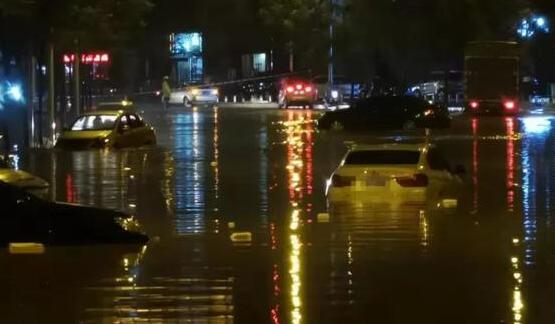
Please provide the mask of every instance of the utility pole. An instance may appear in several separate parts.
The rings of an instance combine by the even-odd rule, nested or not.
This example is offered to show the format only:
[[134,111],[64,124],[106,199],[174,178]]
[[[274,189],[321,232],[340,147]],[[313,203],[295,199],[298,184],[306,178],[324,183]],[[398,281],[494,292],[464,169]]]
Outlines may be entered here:
[[335,0],[330,0],[330,8],[331,12],[330,13],[329,30],[330,44],[328,56],[328,86],[330,92],[333,89],[334,81],[334,40],[335,18],[336,14],[335,7]]
[[50,134],[51,136],[52,144],[54,144],[54,138],[56,130],[55,115],[55,88],[54,57],[54,45],[52,40],[48,44],[48,62],[47,66],[48,72],[48,126],[51,130]]
[[74,93],[74,100],[73,104],[75,115],[76,117],[80,115],[81,94],[80,93],[81,88],[80,87],[80,62],[81,56],[79,46],[79,39],[78,37],[74,39],[75,51],[75,56],[73,69]]

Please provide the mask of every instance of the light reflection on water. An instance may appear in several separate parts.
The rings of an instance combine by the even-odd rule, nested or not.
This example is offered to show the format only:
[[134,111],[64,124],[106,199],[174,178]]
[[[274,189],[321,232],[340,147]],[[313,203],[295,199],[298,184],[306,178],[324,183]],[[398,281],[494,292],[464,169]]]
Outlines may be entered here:
[[[432,212],[417,206],[372,205],[332,206],[330,223],[319,223],[313,216],[325,208],[320,199],[323,191],[318,180],[326,176],[343,148],[332,136],[315,133],[311,121],[316,118],[313,112],[298,112],[246,114],[250,129],[237,131],[237,116],[217,108],[173,111],[166,120],[167,128],[158,134],[171,139],[167,147],[111,152],[39,153],[42,158],[21,163],[35,164],[36,172],[54,183],[53,195],[59,200],[95,205],[135,212],[161,242],[152,242],[145,254],[136,259],[123,253],[113,262],[98,255],[92,260],[74,259],[93,268],[104,262],[106,270],[94,275],[79,269],[85,278],[64,289],[86,300],[72,306],[82,312],[74,317],[87,322],[195,321],[223,323],[237,322],[238,315],[279,323],[314,323],[355,322],[371,318],[384,323],[389,319],[387,310],[398,306],[408,309],[406,317],[399,315],[399,320],[425,318],[432,313],[462,314],[461,321],[476,322],[484,318],[521,324],[529,323],[536,307],[532,298],[542,285],[532,286],[535,270],[554,254],[543,243],[552,235],[551,206],[555,173],[553,132],[550,119],[504,118],[493,120],[476,118],[464,120],[465,134],[451,139],[443,138],[454,151],[465,151],[464,162],[468,167],[468,202],[452,215]],[[241,230],[253,231],[255,239],[252,246],[238,250],[229,244],[227,224],[236,220]],[[485,305],[475,291],[482,291],[491,303]],[[274,119],[282,121],[277,128],[269,126]],[[434,310],[425,307],[430,303],[439,306]],[[245,296],[245,291],[254,291],[253,296]],[[244,314],[262,312],[259,317]],[[237,287],[239,282],[253,286]],[[29,291],[41,291],[36,287],[29,287]],[[268,143],[281,143],[273,148]]]

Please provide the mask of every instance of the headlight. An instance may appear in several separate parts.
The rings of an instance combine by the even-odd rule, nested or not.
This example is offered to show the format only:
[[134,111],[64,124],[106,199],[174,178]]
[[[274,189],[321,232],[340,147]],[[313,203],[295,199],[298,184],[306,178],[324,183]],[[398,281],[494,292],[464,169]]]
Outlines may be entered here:
[[195,96],[199,94],[199,90],[198,89],[194,89],[191,91],[194,96],[195,94]]
[[332,90],[331,93],[331,97],[334,99],[338,99],[339,96],[339,92],[336,90]]
[[212,95],[217,96],[219,93],[218,89],[213,89],[212,91]]
[[123,230],[131,232],[141,233],[142,231],[141,225],[139,223],[135,218],[135,217],[131,216],[126,218],[119,217],[115,219],[116,222]]

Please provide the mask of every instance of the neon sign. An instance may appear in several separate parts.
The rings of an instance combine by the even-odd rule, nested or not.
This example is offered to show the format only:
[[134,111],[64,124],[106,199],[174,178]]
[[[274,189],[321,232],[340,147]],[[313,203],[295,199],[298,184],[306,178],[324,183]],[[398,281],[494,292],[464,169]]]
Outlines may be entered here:
[[[88,64],[86,65],[95,64],[108,64],[110,61],[110,57],[108,53],[83,53],[85,54],[81,54],[81,58],[80,62],[83,64]],[[75,60],[75,54],[64,54],[63,57],[63,62],[66,64],[70,64],[74,62]]]

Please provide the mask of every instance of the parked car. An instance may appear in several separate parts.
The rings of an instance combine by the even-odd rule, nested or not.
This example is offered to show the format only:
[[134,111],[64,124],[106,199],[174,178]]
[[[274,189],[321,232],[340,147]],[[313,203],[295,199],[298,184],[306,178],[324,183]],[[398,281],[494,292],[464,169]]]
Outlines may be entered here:
[[144,122],[141,116],[135,112],[123,110],[102,110],[84,114],[78,118],[69,129],[63,131],[56,143],[55,148],[82,150],[89,149],[112,148],[137,147],[156,144],[156,136],[153,128]]
[[456,197],[457,190],[462,183],[461,176],[464,172],[464,168],[459,166],[452,170],[447,162],[436,147],[430,144],[381,144],[377,145],[355,145],[347,153],[339,166],[328,180],[326,191],[329,202],[346,201],[358,201],[382,203],[409,203],[436,204],[439,199]]
[[46,201],[35,196],[15,186],[0,181],[0,200],[3,210],[0,220],[0,246],[5,246],[11,243],[29,242],[50,245],[115,244],[145,244],[149,238],[141,231],[141,227],[134,217],[120,212],[84,206]]
[[408,130],[418,128],[446,128],[450,126],[450,118],[447,109],[430,103],[416,97],[404,96],[387,96],[385,97],[374,97],[363,99],[355,103],[351,108],[342,110],[326,112],[318,121],[318,128],[325,130],[348,130],[367,131],[377,129],[403,129]]
[[6,161],[0,157],[0,181],[10,184],[39,196],[45,196],[47,192],[49,187],[49,183],[41,178],[24,171],[15,169]]
[[187,85],[180,89],[176,89],[172,90],[169,101],[169,104],[176,105],[183,105],[187,106],[198,105],[216,105],[219,101],[219,89],[215,87],[190,84],[192,85]]
[[311,82],[305,80],[299,79],[286,79],[281,82],[281,88],[279,94],[278,103],[280,108],[285,109],[296,106],[297,107],[313,109],[313,105],[316,100],[316,90],[314,86]]

